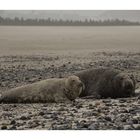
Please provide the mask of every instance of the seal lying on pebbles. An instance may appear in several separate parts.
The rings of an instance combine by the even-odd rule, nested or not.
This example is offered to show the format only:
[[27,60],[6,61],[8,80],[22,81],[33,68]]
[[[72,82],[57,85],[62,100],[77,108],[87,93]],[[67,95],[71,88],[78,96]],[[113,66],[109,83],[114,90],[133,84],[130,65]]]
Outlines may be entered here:
[[11,89],[1,94],[0,101],[2,103],[38,103],[55,102],[63,102],[73,100],[80,95],[84,87],[84,85],[79,79],[77,76],[70,76],[67,78],[55,78],[44,80],[31,84]]
[[114,98],[128,97],[134,95],[135,90],[135,86],[136,84],[133,75],[129,75],[125,73],[115,69],[101,68],[97,69],[93,69],[85,70],[75,74],[75,75],[79,77],[81,81],[85,84],[85,89],[80,95],[80,97],[88,96],[92,96],[95,98],[105,98],[109,97]]

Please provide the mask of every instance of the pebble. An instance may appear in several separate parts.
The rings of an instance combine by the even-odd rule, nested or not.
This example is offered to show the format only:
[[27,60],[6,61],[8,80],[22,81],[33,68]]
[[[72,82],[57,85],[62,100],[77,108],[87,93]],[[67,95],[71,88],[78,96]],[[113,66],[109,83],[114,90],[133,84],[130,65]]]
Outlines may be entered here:
[[95,102],[95,106],[98,106],[102,103],[99,102]]
[[8,109],[7,111],[2,113],[2,116],[8,117],[12,117],[12,116],[11,112],[8,112]]
[[14,124],[13,126],[8,129],[10,130],[16,130],[17,128]]
[[108,106],[112,106],[112,104],[111,103],[107,103],[104,105]]
[[135,115],[132,119],[132,121],[134,124],[138,124],[140,120],[140,117],[136,116]]
[[16,121],[14,120],[12,120],[10,124],[16,124]]
[[74,108],[70,111],[73,111],[74,113],[78,113],[78,110]]
[[133,124],[134,129],[136,130],[140,130],[140,124]]
[[55,130],[68,130],[72,128],[71,124],[67,124],[59,125],[55,124],[57,125],[52,125],[51,128]]
[[104,119],[108,121],[112,121],[111,117],[109,116],[105,116]]
[[135,112],[140,114],[140,107],[139,109],[135,109]]
[[29,118],[25,116],[21,116],[20,119],[23,120],[27,120]]
[[3,125],[1,128],[1,130],[6,130],[7,128],[7,126]]
[[89,104],[89,109],[93,109],[96,108],[92,105],[94,104]]
[[82,114],[82,118],[83,117],[93,116],[94,113],[94,115],[96,114],[91,111],[87,111],[89,112],[85,112]]
[[[26,104],[18,104],[0,105],[1,112],[0,117],[0,128],[3,129],[13,130],[20,129],[50,129],[65,130],[69,129],[90,130],[97,130],[99,129],[104,130],[108,129],[115,130],[113,129],[124,130],[140,130],[140,100],[139,102],[140,97],[133,97],[135,98],[107,99],[100,99],[94,100],[87,98],[84,99],[78,98],[70,104],[32,104],[34,105]],[[99,67],[99,65],[117,68],[122,68],[125,72],[125,68],[127,65],[127,70],[137,71],[137,79],[140,79],[139,72],[139,61],[136,60],[140,55],[133,54],[125,60],[126,54],[121,53],[119,58],[118,53],[112,54],[107,53],[102,56],[102,52],[98,54],[92,53],[92,57],[95,58],[95,54],[99,62],[96,62],[92,59],[88,60],[86,56],[85,59],[89,62],[81,62],[74,64],[70,57],[70,59],[57,64],[57,67],[55,64],[56,57],[43,56],[21,56],[23,57],[13,56],[14,57],[8,56],[2,57],[3,61],[0,65],[0,71],[1,73],[0,78],[1,82],[0,87],[3,90],[27,84],[35,81],[52,77],[63,77],[78,71],[90,68],[91,67]],[[112,61],[105,62],[105,58],[110,58],[114,57]],[[29,59],[30,64],[26,63]],[[93,64],[94,65],[89,67],[89,64]],[[5,65],[4,60],[7,60]],[[61,60],[61,57],[58,58]],[[128,52],[128,56],[130,56]]]
[[97,128],[98,124],[94,123],[93,123],[88,126],[88,130],[97,130]]
[[86,120],[83,120],[79,122],[77,126],[79,128],[88,128],[89,124]]
[[77,104],[79,105],[76,105],[77,110],[78,109],[82,108],[82,104]]
[[120,100],[119,98],[119,103],[125,103],[127,100],[128,99],[122,98]]
[[105,99],[101,101],[104,103],[110,103],[111,101],[111,99]]
[[39,126],[39,124],[34,122],[30,124],[29,127],[30,128],[37,128],[35,127]]
[[125,130],[133,130],[132,126],[130,125],[124,125],[123,128]]
[[118,111],[121,113],[129,113],[129,111],[127,109],[123,108]]
[[45,114],[42,110],[40,113],[39,111],[39,115],[43,116]]
[[65,111],[67,110],[63,107],[62,107],[57,110],[59,111]]

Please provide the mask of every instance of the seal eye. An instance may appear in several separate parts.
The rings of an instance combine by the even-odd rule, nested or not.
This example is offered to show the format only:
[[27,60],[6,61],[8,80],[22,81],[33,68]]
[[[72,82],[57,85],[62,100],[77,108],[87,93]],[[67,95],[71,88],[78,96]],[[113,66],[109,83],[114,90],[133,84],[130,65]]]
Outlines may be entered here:
[[121,81],[125,79],[123,78],[122,76],[120,79]]
[[72,78],[72,82],[75,82],[74,78],[73,80]]

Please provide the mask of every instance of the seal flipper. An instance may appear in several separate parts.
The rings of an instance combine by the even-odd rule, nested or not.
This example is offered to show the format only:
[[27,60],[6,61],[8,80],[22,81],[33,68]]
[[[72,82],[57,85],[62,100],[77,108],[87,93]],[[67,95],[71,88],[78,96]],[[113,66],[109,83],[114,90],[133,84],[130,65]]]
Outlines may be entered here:
[[140,98],[140,88],[139,88],[135,90],[135,96],[139,96]]
[[85,96],[86,97],[80,97],[83,99],[101,99],[101,96],[95,92],[93,94]]

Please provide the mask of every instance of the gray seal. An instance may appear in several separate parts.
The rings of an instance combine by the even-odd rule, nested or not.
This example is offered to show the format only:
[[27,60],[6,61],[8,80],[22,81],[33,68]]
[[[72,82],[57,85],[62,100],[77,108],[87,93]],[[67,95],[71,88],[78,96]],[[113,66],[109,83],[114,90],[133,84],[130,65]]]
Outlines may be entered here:
[[77,76],[70,76],[66,78],[55,78],[43,80],[32,84],[29,84],[11,89],[2,93],[0,98],[0,102],[3,103],[39,103],[58,102],[68,102],[77,98],[80,94],[84,88],[84,85]]
[[127,97],[131,96],[135,94],[135,88],[136,84],[135,79],[133,75],[130,75],[126,73],[119,70],[106,68],[100,68],[96,69],[90,69],[78,72],[74,74],[79,77],[82,82],[83,82],[85,86],[85,90],[80,94],[80,97],[91,96],[92,96],[95,98],[107,98],[109,97],[114,98],[118,98]]

